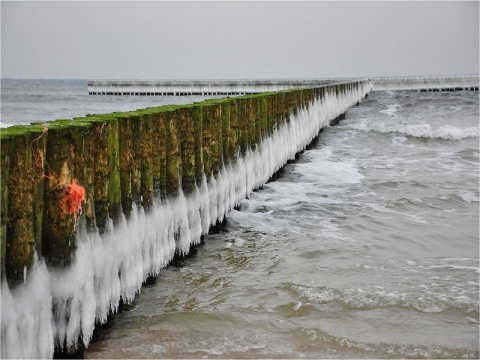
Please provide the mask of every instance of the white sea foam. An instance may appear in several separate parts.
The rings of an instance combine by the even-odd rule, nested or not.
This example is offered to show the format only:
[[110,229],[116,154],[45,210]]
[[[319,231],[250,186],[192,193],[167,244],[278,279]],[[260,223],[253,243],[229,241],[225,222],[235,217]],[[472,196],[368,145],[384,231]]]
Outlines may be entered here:
[[350,122],[349,126],[354,129],[365,132],[372,132],[400,134],[420,138],[426,138],[450,140],[462,140],[468,138],[479,138],[479,127],[467,127],[461,128],[449,125],[444,125],[437,128],[433,128],[432,125],[426,123],[414,124],[391,124],[383,122],[373,122],[369,119],[363,119],[356,122]]
[[389,105],[387,109],[386,110],[382,110],[379,112],[384,113],[391,117],[395,117],[397,115],[395,115],[398,110],[401,106],[402,105],[396,104],[392,104],[394,105]]
[[17,125],[19,124],[7,123],[0,122],[0,128],[6,128],[16,125]]
[[470,191],[463,191],[458,194],[459,198],[460,197],[465,201],[469,203],[474,202],[479,202],[480,200],[479,198],[474,192]]
[[33,358],[52,358],[54,342],[59,345],[75,345],[80,335],[87,347],[96,322],[104,323],[110,313],[116,311],[121,297],[128,304],[140,290],[142,283],[149,275],[155,275],[170,262],[176,252],[186,254],[192,244],[198,243],[202,234],[206,234],[210,226],[223,219],[227,212],[258,187],[265,183],[271,175],[308,144],[329,121],[339,115],[362,98],[372,88],[368,82],[337,97],[335,91],[326,93],[323,98],[315,101],[306,109],[300,109],[296,116],[291,114],[289,122],[285,122],[266,139],[242,156],[222,167],[216,176],[204,176],[199,186],[187,197],[181,192],[174,198],[163,201],[155,200],[151,210],[147,213],[140,207],[134,206],[129,220],[122,216],[114,227],[111,221],[105,234],[100,236],[98,232],[88,232],[79,225],[77,236],[77,249],[71,266],[61,270],[47,269],[42,259],[35,261],[26,283],[11,291],[3,280],[2,285],[2,358],[28,357]]
[[340,162],[331,160],[332,150],[328,147],[323,147],[322,149],[314,152],[305,152],[306,157],[310,158],[315,161],[296,164],[295,169],[291,172],[302,174],[303,178],[309,181],[324,185],[325,184],[349,184],[360,183],[364,176],[359,173],[354,162]]
[[411,308],[424,313],[438,313],[446,310],[450,308],[456,308],[461,309],[466,313],[479,310],[473,304],[472,298],[476,296],[476,294],[465,295],[460,292],[460,294],[445,290],[445,293],[429,291],[425,289],[421,296],[415,290],[403,289],[405,291],[381,289],[376,288],[367,290],[361,289],[339,289],[323,287],[317,288],[296,285],[292,288],[302,297],[304,297],[310,301],[322,304],[337,302],[350,309],[359,309],[363,310],[394,306],[405,308]]

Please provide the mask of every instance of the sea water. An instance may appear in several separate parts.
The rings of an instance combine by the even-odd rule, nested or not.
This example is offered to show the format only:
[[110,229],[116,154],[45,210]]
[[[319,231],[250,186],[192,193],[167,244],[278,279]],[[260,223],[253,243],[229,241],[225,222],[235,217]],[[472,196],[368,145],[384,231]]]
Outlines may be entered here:
[[[304,152],[296,162],[285,166],[279,179],[252,193],[268,170],[276,170],[272,152],[283,150],[267,142],[261,150],[249,151],[236,167],[227,164],[216,179],[204,180],[197,189],[194,201],[180,197],[175,203],[155,205],[155,213],[148,216],[135,207],[133,219],[128,225],[124,219],[101,240],[97,234],[80,234],[75,266],[65,273],[48,272],[40,260],[24,285],[12,293],[2,287],[2,341],[12,344],[10,356],[36,357],[53,352],[51,338],[73,342],[81,332],[91,333],[94,324],[91,313],[103,321],[120,296],[132,302],[128,310],[114,316],[103,340],[89,344],[86,357],[170,358],[205,357],[234,358],[403,357],[478,357],[479,193],[478,92],[432,93],[375,91],[359,106],[351,108],[339,126],[326,128],[313,148]],[[205,236],[205,241],[187,258],[157,272],[156,285],[140,288],[139,284],[146,274],[167,265],[174,253],[174,227],[188,227],[192,238],[238,201],[241,206],[227,214],[228,225],[223,233]],[[52,301],[61,311],[73,313],[68,322],[52,321],[49,311]],[[119,111],[116,97],[110,97],[112,102],[87,108],[89,113]],[[31,115],[30,122],[52,119],[37,115],[33,107],[25,106],[24,112]],[[80,83],[75,81],[77,96],[96,103],[101,98],[80,94]],[[77,117],[85,114],[85,108],[77,109],[72,98],[69,107]],[[151,104],[135,104],[130,109],[161,104],[160,97]],[[48,112],[58,111],[54,94]],[[118,268],[129,271],[127,277],[118,278]],[[2,124],[6,118],[5,114],[2,81]],[[180,239],[180,246],[188,249],[189,239]],[[40,299],[31,307],[32,291]],[[335,111],[324,106],[320,108],[335,117]],[[248,199],[238,198],[240,193],[249,193]],[[203,216],[191,215],[201,207]],[[152,242],[152,234],[164,240]],[[300,132],[294,126],[285,132]],[[70,286],[73,278],[79,286]],[[16,312],[4,309],[28,309]],[[14,325],[19,331],[7,331]],[[122,263],[115,263],[115,253]],[[316,118],[317,125],[326,120]]]
[[[84,116],[88,114],[99,114],[126,111],[132,111],[148,107],[172,104],[184,104],[204,100],[206,96],[115,96],[111,95],[93,96],[88,94],[88,80],[22,79],[1,79],[1,118],[0,127],[5,127],[33,122],[44,122],[59,119],[70,119]],[[207,96],[211,99],[216,96]]]
[[144,287],[129,309],[114,317],[102,340],[91,344],[85,356],[108,358],[347,358],[479,358],[479,92],[429,93],[405,91],[373,91],[359,106],[351,108],[338,126],[326,128],[315,145],[303,153],[297,161],[286,166],[277,182],[271,182],[241,201],[241,207],[227,214],[228,225],[222,233],[205,237],[205,243],[198,247],[193,255],[161,271],[155,285]]

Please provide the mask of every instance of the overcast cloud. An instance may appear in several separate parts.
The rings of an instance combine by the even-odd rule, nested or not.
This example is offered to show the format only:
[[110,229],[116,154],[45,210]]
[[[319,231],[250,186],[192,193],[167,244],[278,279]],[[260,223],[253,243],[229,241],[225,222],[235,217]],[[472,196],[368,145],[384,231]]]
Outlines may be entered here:
[[479,74],[479,2],[221,2],[11,2],[1,0],[1,74],[3,78],[168,79],[277,78],[311,78],[471,74]]

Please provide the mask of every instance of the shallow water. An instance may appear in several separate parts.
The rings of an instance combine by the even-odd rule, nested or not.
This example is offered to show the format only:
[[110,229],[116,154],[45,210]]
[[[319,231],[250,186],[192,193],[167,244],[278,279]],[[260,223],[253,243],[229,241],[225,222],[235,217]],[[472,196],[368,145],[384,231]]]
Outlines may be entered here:
[[313,148],[304,152],[297,162],[285,166],[279,179],[266,185],[241,203],[240,209],[229,212],[225,232],[205,237],[205,243],[197,248],[192,256],[162,270],[154,286],[145,286],[127,310],[113,317],[111,327],[105,332],[103,340],[90,344],[86,358],[195,358],[208,357],[231,358],[450,358],[479,358],[479,110],[478,92],[433,93],[380,91],[371,93],[361,105],[350,109],[339,126],[326,128]]

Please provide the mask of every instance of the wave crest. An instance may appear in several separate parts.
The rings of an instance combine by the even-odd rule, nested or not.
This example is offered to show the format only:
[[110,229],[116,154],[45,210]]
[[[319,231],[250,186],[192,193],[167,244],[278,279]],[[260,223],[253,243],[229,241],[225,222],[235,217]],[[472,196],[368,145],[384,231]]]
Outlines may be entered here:
[[429,124],[422,124],[406,125],[404,124],[388,125],[384,123],[372,123],[366,120],[355,123],[352,123],[351,126],[353,129],[365,132],[394,133],[410,136],[417,138],[441,139],[448,140],[462,140],[468,138],[479,138],[479,127],[468,127],[460,128],[449,125],[444,125],[435,129]]

